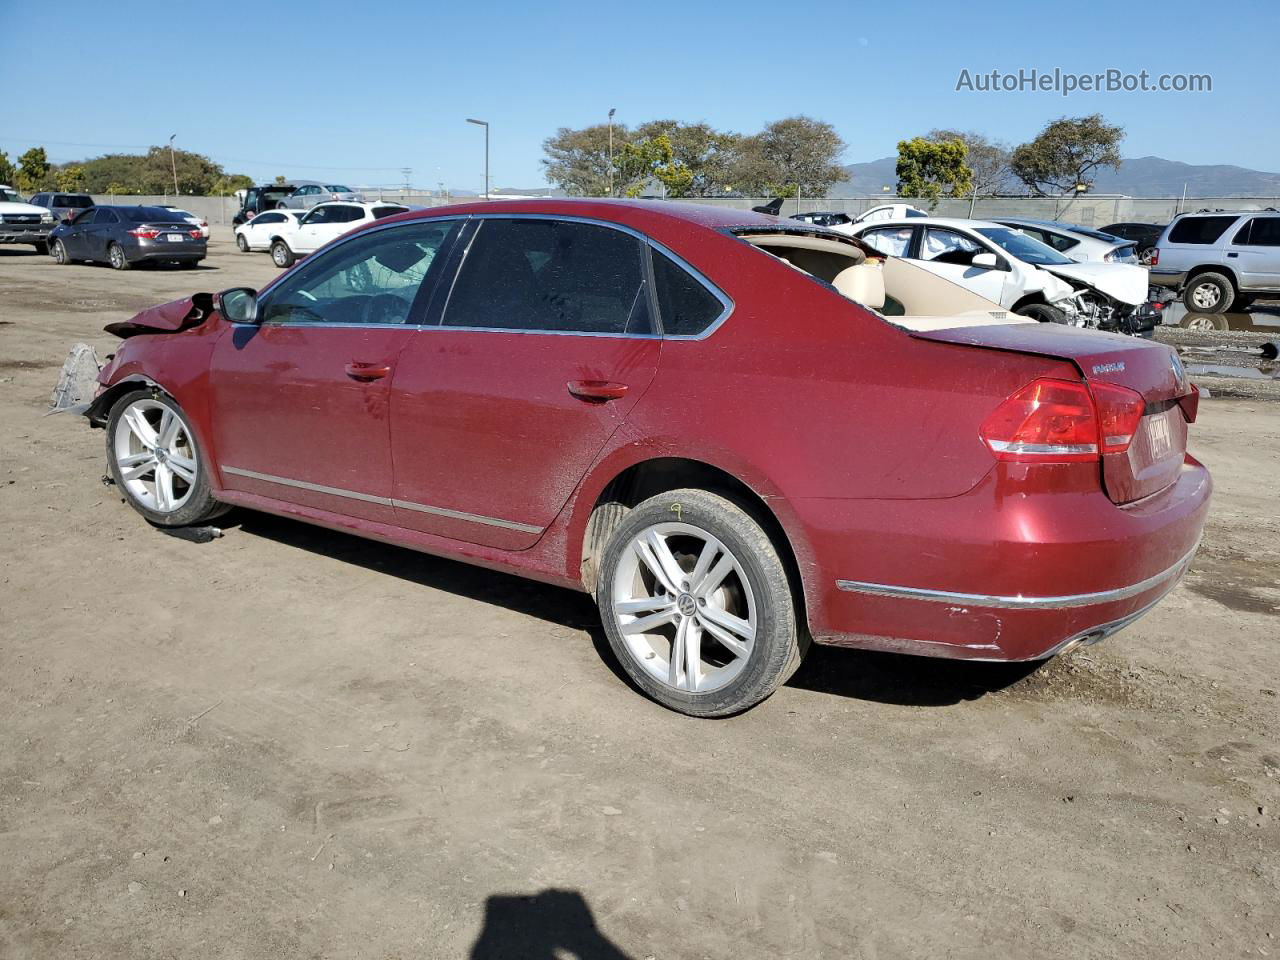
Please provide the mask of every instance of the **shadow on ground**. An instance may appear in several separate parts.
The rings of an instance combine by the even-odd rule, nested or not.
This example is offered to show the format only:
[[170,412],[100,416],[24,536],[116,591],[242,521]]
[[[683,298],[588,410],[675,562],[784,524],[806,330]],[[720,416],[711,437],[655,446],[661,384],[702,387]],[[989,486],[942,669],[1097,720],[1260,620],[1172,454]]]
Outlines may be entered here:
[[[225,518],[221,525],[319,555],[336,559],[472,600],[495,605],[568,628],[584,630],[589,634],[599,655],[620,681],[640,693],[614,657],[591,597],[581,593],[386,544],[276,516],[237,510]],[[978,698],[1019,682],[1040,667],[1040,662],[1011,664],[976,663],[815,646],[787,686],[831,695],[896,705],[943,706]]]
[[470,960],[557,960],[568,956],[578,960],[631,960],[628,956],[599,930],[589,905],[579,891],[548,889],[533,895],[492,895],[486,901],[483,929],[471,949]]

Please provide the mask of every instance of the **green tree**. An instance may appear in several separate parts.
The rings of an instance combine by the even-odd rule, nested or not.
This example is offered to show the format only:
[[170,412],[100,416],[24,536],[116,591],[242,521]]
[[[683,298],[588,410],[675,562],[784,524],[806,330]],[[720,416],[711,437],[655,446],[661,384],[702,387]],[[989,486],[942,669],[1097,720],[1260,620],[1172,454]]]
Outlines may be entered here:
[[845,170],[836,162],[846,145],[830,124],[801,115],[771,122],[760,133],[741,139],[731,170],[734,190],[753,195],[788,196],[798,190],[806,197],[824,196],[831,186],[845,177]]
[[0,184],[14,185],[17,179],[17,170],[9,159],[6,152],[0,150]]
[[920,137],[898,142],[898,158],[896,166],[897,190],[900,196],[925,198],[931,210],[944,192],[950,196],[966,196],[972,189],[972,172],[966,163],[967,147],[960,139],[936,142]]
[[664,181],[668,195],[675,197],[700,197],[723,196],[731,185],[733,167],[739,153],[742,137],[735,133],[717,131],[705,122],[683,124],[675,120],[655,120],[641,124],[634,130],[637,138],[651,140],[664,135],[672,146],[673,160],[678,174]]
[[81,190],[84,183],[85,175],[83,167],[76,165],[66,165],[54,171],[53,178],[57,190],[69,192]]
[[[578,130],[562,127],[551,137],[544,141],[543,148],[546,156],[541,160],[546,178],[572,196],[604,196],[608,194],[610,175],[609,129],[607,124],[598,124]],[[627,127],[616,123],[613,128],[614,157],[615,167],[623,146],[630,141]]]
[[275,184],[278,186],[284,186],[288,182],[286,177],[282,175],[277,175],[274,179]]
[[669,193],[678,196],[687,189],[692,177],[689,171],[675,157],[671,142],[667,135],[661,134],[653,137],[625,143],[615,154],[615,191],[629,197],[639,197],[652,180],[660,181]]
[[965,160],[972,174],[972,189],[980,195],[989,196],[1007,193],[1013,188],[1015,179],[1010,169],[1010,149],[1007,144],[992,140],[979,132],[935,129],[927,134],[927,139],[936,143],[957,140],[963,142],[967,149]]
[[203,155],[177,150],[171,162],[168,147],[156,146],[143,155],[125,154],[108,154],[74,165],[82,170],[82,189],[91,193],[107,193],[110,184],[120,185],[124,193],[164,194],[173,192],[173,166],[177,169],[180,192],[187,194],[206,195],[215,192],[221,181],[248,181],[247,177],[236,174],[226,174],[221,166]]
[[49,178],[50,166],[45,149],[41,147],[32,147],[19,157],[20,169],[16,177],[19,189],[28,193],[37,191],[47,186],[47,182]]
[[1118,169],[1121,162],[1119,146],[1124,137],[1123,127],[1107,124],[1099,113],[1083,117],[1063,118],[1050,122],[1035,139],[1016,148],[1011,157],[1011,170],[1036,195],[1045,196],[1062,194],[1076,190],[1082,184],[1086,189],[1092,185],[1100,168],[1108,167]]

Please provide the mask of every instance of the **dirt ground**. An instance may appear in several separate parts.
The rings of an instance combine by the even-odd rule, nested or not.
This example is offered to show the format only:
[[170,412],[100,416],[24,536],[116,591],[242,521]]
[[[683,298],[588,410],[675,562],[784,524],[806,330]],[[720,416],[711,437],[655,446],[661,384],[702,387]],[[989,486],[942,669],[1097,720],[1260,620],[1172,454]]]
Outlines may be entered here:
[[1144,620],[1106,642],[1033,671],[819,648],[787,687],[749,714],[723,721],[686,720],[640,697],[619,677],[587,597],[266,516],[233,514],[224,538],[200,545],[154,532],[103,483],[103,435],[72,416],[42,417],[63,355],[79,339],[111,352],[101,325],[189,291],[261,284],[276,272],[264,255],[238,255],[222,233],[202,271],[58,267],[22,248],[0,248],[0,958],[626,958],[1215,957],[1280,956],[1280,403],[1221,397],[1204,402],[1191,447],[1212,469],[1218,489],[1203,547],[1187,580]]

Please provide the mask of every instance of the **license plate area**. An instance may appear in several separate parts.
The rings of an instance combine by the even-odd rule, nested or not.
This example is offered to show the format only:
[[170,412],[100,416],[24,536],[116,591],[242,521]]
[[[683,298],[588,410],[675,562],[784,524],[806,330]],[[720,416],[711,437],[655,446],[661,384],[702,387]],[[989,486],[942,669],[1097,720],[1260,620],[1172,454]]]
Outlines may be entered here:
[[181,242],[185,240],[185,235],[180,233],[169,233],[165,235],[165,239],[169,242]]

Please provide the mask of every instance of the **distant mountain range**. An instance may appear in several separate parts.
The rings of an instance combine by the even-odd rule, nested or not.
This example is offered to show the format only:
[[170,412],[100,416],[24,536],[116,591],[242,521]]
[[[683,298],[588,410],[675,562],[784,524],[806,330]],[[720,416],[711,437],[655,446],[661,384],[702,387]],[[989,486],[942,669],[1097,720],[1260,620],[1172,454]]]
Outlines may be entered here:
[[[1118,171],[1104,170],[1097,177],[1091,192],[1101,194],[1119,194],[1136,197],[1181,197],[1185,185],[1187,197],[1280,197],[1280,174],[1258,171],[1231,165],[1196,165],[1149,156],[1124,159]],[[846,166],[847,180],[832,187],[829,196],[872,196],[893,191],[896,181],[896,158],[885,158]]]

